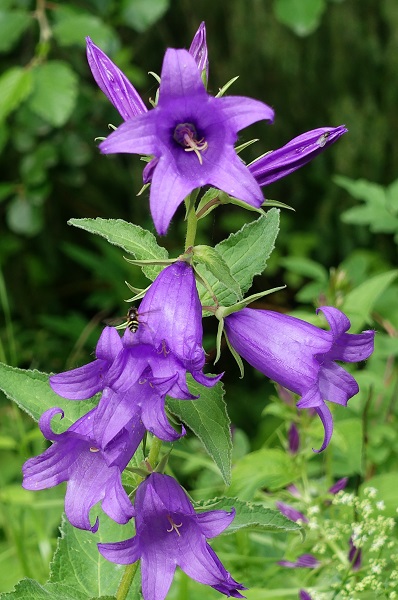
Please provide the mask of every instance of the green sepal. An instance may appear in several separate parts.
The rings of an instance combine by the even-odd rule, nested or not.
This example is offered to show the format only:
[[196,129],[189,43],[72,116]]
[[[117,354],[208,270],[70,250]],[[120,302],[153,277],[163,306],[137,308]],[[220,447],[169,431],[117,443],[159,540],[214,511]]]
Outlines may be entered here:
[[253,302],[265,296],[275,292],[280,291],[286,288],[286,285],[284,285],[254,294],[245,298],[241,301],[231,306],[227,307],[223,307],[221,306],[217,308],[216,316],[220,315],[223,318],[233,313],[241,310],[246,307]]
[[209,188],[202,197],[197,207],[196,211],[196,215],[198,220],[203,218],[209,214],[209,213],[222,203],[219,198],[221,192],[219,189],[213,188]]
[[230,269],[224,259],[216,249],[205,245],[198,245],[193,248],[194,260],[205,265],[210,272],[216,277],[218,281],[224,284],[226,288],[233,292],[238,299],[242,298],[240,287],[238,283],[231,273]]
[[154,472],[161,473],[163,474],[165,470],[168,463],[169,458],[172,451],[172,449],[170,449],[161,459],[154,470]]
[[215,97],[218,98],[224,95],[225,93],[229,88],[239,77],[240,76],[235,76],[226,83],[219,91],[216,95]]
[[274,208],[272,207],[278,208],[282,208],[290,210],[295,212],[294,208],[286,204],[276,200],[266,199],[261,206],[265,208],[263,209],[270,208]]
[[221,317],[219,321],[216,339],[216,357],[214,361],[215,365],[218,361],[221,355],[221,343],[222,335],[224,328],[224,319]]
[[244,366],[241,357],[233,347],[230,342],[225,330],[224,331],[224,335],[229,349],[239,368],[240,372],[240,379],[243,379],[244,375]]
[[258,137],[254,139],[250,140],[235,147],[235,150],[237,154],[238,154],[246,148],[259,141]]

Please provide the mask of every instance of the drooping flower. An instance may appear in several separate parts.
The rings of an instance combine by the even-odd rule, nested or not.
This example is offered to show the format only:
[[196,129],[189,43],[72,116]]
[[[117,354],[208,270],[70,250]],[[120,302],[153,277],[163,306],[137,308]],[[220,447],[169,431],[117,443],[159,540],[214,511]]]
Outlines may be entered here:
[[187,496],[178,483],[171,477],[158,473],[152,473],[138,488],[134,506],[136,515],[135,519],[136,535],[132,538],[122,542],[98,544],[99,551],[107,559],[118,564],[131,564],[141,559],[142,589],[144,600],[164,600],[171,584],[177,565],[190,577],[199,582],[210,586],[227,596],[242,598],[239,590],[247,589],[232,578],[205,539],[218,536],[234,519],[234,509],[230,513],[220,510],[210,511],[197,514]]
[[307,523],[309,519],[302,513],[288,504],[281,502],[276,502],[276,506],[281,513],[289,519],[295,522],[302,521],[300,522]]
[[266,186],[289,174],[303,166],[314,158],[341,137],[347,131],[346,126],[342,125],[337,127],[326,127],[314,129],[300,135],[294,138],[285,145],[258,158],[249,165],[248,168],[259,184],[261,186]]
[[103,153],[127,153],[152,155],[158,159],[152,166],[153,170],[150,197],[151,213],[158,233],[164,235],[177,208],[188,194],[196,188],[209,184],[258,208],[263,201],[261,190],[256,180],[239,158],[234,150],[237,134],[240,130],[259,120],[273,120],[273,109],[261,102],[243,97],[226,97],[216,98],[207,94],[194,58],[186,50],[168,49],[163,62],[158,105],[152,110],[127,121],[99,145]]
[[319,567],[320,563],[316,557],[310,554],[304,554],[299,556],[297,560],[293,562],[285,560],[278,561],[278,565],[290,568],[314,568]]
[[123,73],[109,58],[100,48],[93,43],[90,37],[86,37],[87,47],[86,45],[88,63],[97,84],[102,91],[118,111],[124,120],[130,119],[147,112],[147,109],[140,96],[134,87]]
[[98,517],[92,527],[89,517],[90,509],[101,500],[103,510],[112,519],[121,524],[127,523],[134,514],[132,505],[121,483],[121,474],[136,450],[143,437],[145,429],[141,423],[131,424],[120,431],[118,436],[106,447],[100,445],[93,431],[96,409],[91,410],[77,421],[65,432],[56,435],[51,428],[51,420],[54,415],[64,412],[59,408],[51,408],[40,417],[39,426],[44,436],[53,442],[52,446],[40,455],[29,459],[23,466],[23,488],[31,490],[39,490],[52,487],[67,480],[67,489],[65,499],[65,514],[73,526],[95,532],[99,526]]
[[325,331],[300,319],[271,311],[257,310],[247,308],[225,317],[225,327],[229,340],[236,351],[252,365],[271,379],[301,396],[297,408],[314,408],[320,417],[325,431],[323,443],[318,452],[324,450],[330,442],[333,429],[332,415],[324,400],[326,400],[346,406],[348,400],[359,391],[356,379],[333,361],[356,362],[367,359],[374,350],[374,331],[366,331],[360,334],[346,334],[351,325],[349,319],[337,308],[324,306],[320,308],[329,323],[330,331]]

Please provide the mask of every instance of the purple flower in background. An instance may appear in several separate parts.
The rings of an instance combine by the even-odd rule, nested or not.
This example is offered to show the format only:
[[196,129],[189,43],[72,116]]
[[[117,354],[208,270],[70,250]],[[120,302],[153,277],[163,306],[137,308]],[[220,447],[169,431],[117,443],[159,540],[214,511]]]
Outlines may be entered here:
[[51,408],[40,417],[39,426],[44,436],[55,443],[40,455],[26,461],[23,467],[23,488],[30,490],[39,490],[52,487],[67,480],[67,489],[65,499],[65,514],[73,526],[95,532],[98,528],[98,518],[92,527],[88,516],[90,509],[101,500],[103,510],[112,519],[121,524],[127,523],[135,513],[121,482],[121,474],[136,450],[143,437],[145,430],[141,424],[135,427],[130,424],[106,447],[101,447],[93,433],[96,408],[92,410],[77,421],[66,431],[60,434],[54,433],[51,428],[51,419],[56,414],[63,413],[61,408]]
[[206,39],[206,31],[205,24],[206,23],[202,22],[199,27],[193,39],[190,47],[189,52],[195,60],[198,69],[201,74],[205,71],[205,80],[208,81],[209,66],[207,46]]
[[93,43],[90,37],[86,37],[87,47],[87,55],[88,63],[97,84],[102,91],[118,111],[124,120],[130,119],[147,112],[147,110],[140,96],[134,87],[123,73],[108,57],[100,48]]
[[299,600],[312,600],[312,598],[309,593],[304,590],[300,590],[299,593]]
[[345,488],[348,482],[348,477],[344,477],[339,480],[333,485],[328,489],[328,492],[332,494],[337,494],[337,493]]
[[276,502],[276,506],[281,513],[289,519],[294,522],[301,521],[307,524],[308,520],[307,517],[302,513],[291,506],[282,502]]
[[214,98],[207,94],[194,58],[185,50],[167,49],[163,62],[158,105],[152,110],[127,121],[99,145],[103,153],[128,153],[152,155],[158,159],[153,169],[150,196],[151,214],[159,234],[165,233],[178,206],[194,189],[209,184],[258,208],[264,202],[261,190],[256,180],[239,158],[234,149],[238,131],[259,120],[273,120],[274,111],[262,102],[243,97],[228,97]]
[[164,600],[170,587],[177,565],[191,578],[201,583],[209,585],[223,594],[237,598],[243,597],[238,591],[246,589],[232,578],[205,539],[218,536],[234,519],[234,509],[230,513],[219,510],[205,512],[197,514],[187,496],[178,483],[171,477],[158,473],[152,473],[138,488],[135,501],[135,516],[136,536],[125,541],[98,545],[99,551],[107,559],[118,564],[131,564],[141,559],[142,589],[144,600]]
[[309,131],[293,139],[285,145],[258,158],[249,165],[248,168],[259,184],[261,186],[266,186],[281,178],[286,176],[303,166],[340,138],[347,131],[346,126],[342,125],[334,128],[330,127],[319,128]]
[[300,444],[300,438],[298,429],[294,422],[292,423],[289,429],[288,434],[288,447],[289,451],[291,454],[295,454],[298,452]]
[[354,545],[352,537],[351,537],[349,541],[349,548],[348,559],[351,564],[352,562],[352,569],[353,571],[357,571],[361,568],[362,556],[362,550]]
[[330,326],[329,332],[294,317],[270,311],[251,309],[247,308],[225,317],[225,328],[230,342],[237,352],[253,366],[273,380],[301,396],[297,408],[314,408],[321,419],[325,432],[323,443],[318,452],[324,450],[330,442],[333,429],[333,422],[331,412],[325,403],[325,399],[345,406],[348,400],[359,391],[356,379],[333,361],[356,362],[367,359],[374,350],[374,331],[366,331],[360,334],[346,334],[351,325],[349,319],[335,307],[320,307]]
[[300,556],[295,562],[288,561],[286,560],[278,561],[278,565],[290,568],[315,568],[319,566],[320,562],[313,555],[309,554],[304,554]]

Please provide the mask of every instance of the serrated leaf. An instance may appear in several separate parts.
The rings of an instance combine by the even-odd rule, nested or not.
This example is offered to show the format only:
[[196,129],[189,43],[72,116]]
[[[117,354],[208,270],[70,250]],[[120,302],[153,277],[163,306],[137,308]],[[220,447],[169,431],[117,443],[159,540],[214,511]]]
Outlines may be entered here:
[[354,332],[360,331],[366,323],[371,323],[371,312],[375,303],[379,297],[398,276],[398,270],[392,270],[374,276],[364,282],[350,292],[346,296],[341,310],[348,315],[351,322],[351,331]]
[[36,66],[33,70],[33,92],[29,100],[29,108],[47,122],[56,127],[60,127],[66,123],[74,109],[77,97],[78,89],[78,77],[67,63],[60,61],[52,61]]
[[226,404],[223,398],[224,394],[223,385],[219,383],[211,389],[197,383],[192,377],[187,376],[190,393],[200,394],[200,398],[193,401],[183,401],[167,398],[168,408],[184,422],[202,442],[206,450],[217,466],[225,482],[230,484],[231,474],[232,446],[230,427],[230,421],[227,413]]
[[89,14],[65,14],[61,12],[59,20],[53,27],[53,34],[60,46],[66,46],[77,45],[85,49],[85,37],[89,36],[104,52],[108,52],[117,45],[114,30],[97,17]]
[[[232,275],[239,285],[242,295],[251,287],[254,276],[263,272],[267,265],[267,261],[275,246],[275,241],[279,231],[279,210],[274,208],[256,220],[244,225],[237,233],[232,234],[225,240],[215,246],[216,251],[220,254],[228,266]],[[203,266],[199,266],[198,270],[210,284],[221,305],[230,306],[235,302],[235,297],[226,286],[218,281],[210,271]],[[202,288],[200,294],[202,304],[209,305],[213,302],[210,294]]]
[[289,456],[284,452],[278,449],[260,449],[260,450],[249,453],[237,462],[234,466],[232,483],[228,491],[228,495],[237,496],[244,500],[251,500],[258,489],[265,488],[275,490],[286,486],[291,483],[297,478],[298,474]]
[[90,598],[87,595],[83,596],[79,592],[75,592],[66,588],[61,584],[48,584],[40,585],[37,581],[30,579],[23,579],[17,584],[12,592],[0,595],[0,600],[85,600]]
[[148,0],[124,0],[121,9],[121,18],[125,24],[133,28],[140,33],[145,31],[163,16],[169,7],[170,3],[170,0],[151,0],[149,3]]
[[[155,236],[150,232],[137,225],[119,219],[115,220],[111,219],[95,218],[97,219],[69,219],[68,224],[78,227],[92,233],[102,236],[110,243],[120,247],[130,254],[134,255],[136,259],[141,260],[153,259],[154,260],[168,259],[168,254],[167,250],[157,244]],[[153,281],[162,269],[160,266],[155,265],[141,266],[143,272],[149,279]]]
[[32,74],[30,70],[26,70],[20,67],[13,67],[4,72],[0,79],[0,121],[4,120],[8,115],[10,113],[18,107],[29,94],[32,88]]
[[288,519],[277,510],[266,507],[260,504],[248,502],[235,498],[227,497],[205,501],[201,501],[195,504],[195,508],[201,510],[223,510],[230,511],[233,506],[236,512],[235,517],[231,524],[225,532],[226,534],[233,533],[243,528],[254,527],[277,532],[300,530],[301,528],[298,524]]
[[11,50],[29,24],[32,22],[31,16],[26,12],[18,10],[9,11],[7,10],[0,10],[0,52],[7,52]]
[[242,298],[239,284],[233,277],[227,264],[218,251],[214,248],[204,245],[199,245],[194,247],[194,257],[199,263],[204,264],[207,268],[216,278],[222,284],[231,292],[236,295],[237,300]]
[[60,420],[55,417],[52,422],[52,427],[56,432],[65,430],[84,414],[91,410],[96,403],[94,400],[80,401],[72,401],[62,398],[55,393],[51,388],[48,381],[48,374],[33,370],[25,370],[0,363],[0,388],[8,398],[15,402],[20,408],[26,412],[37,422],[44,411],[52,407],[59,407],[63,409],[65,414],[64,418]]

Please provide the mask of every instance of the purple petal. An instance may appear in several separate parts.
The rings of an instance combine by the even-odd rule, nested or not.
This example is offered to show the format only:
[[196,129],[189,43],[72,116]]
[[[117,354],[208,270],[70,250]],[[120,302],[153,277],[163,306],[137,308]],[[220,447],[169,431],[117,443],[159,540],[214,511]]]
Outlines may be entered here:
[[150,549],[146,548],[140,563],[141,569],[142,589],[143,595],[145,600],[164,600],[169,590],[175,573],[176,565],[174,561],[170,560],[166,554],[158,551],[154,548]]
[[64,417],[64,412],[61,408],[53,407],[44,412],[41,416],[39,420],[39,427],[43,435],[47,440],[52,440],[61,439],[65,436],[62,434],[57,434],[52,430],[51,425],[52,418],[57,414],[61,414],[61,419],[65,418]]
[[219,510],[210,511],[197,514],[196,518],[202,533],[205,537],[210,539],[219,535],[229,526],[235,517],[235,510],[233,507],[230,512]]
[[232,128],[237,132],[250,125],[261,120],[266,120],[273,122],[274,116],[274,112],[272,108],[265,104],[257,100],[245,97],[234,96],[220,97],[218,101],[222,109],[226,125]]
[[118,391],[116,392],[109,389],[103,394],[96,411],[94,422],[94,430],[96,439],[101,447],[104,447],[127,426],[128,423],[133,422],[137,424],[135,432],[139,438],[140,432],[140,428],[138,425],[140,418],[140,412],[139,402],[136,401],[135,392],[139,394],[143,393],[142,387],[138,383],[131,386],[129,390],[124,392]]
[[109,481],[107,486],[106,486],[104,498],[102,502],[102,508],[107,515],[113,520],[118,523],[123,524],[127,523],[134,515],[135,512],[130,499],[122,486],[119,473],[115,470],[115,476]]
[[95,45],[89,37],[86,37],[87,47],[87,57],[90,68],[97,84],[110,101],[119,112],[124,120],[133,118],[140,114],[148,112],[141,98],[136,90],[123,73],[108,57],[99,47]]
[[299,600],[312,600],[312,598],[309,593],[304,590],[300,590],[299,593]]
[[164,395],[162,396],[158,394],[156,388],[151,388],[148,384],[148,390],[146,399],[142,406],[142,420],[147,430],[154,434],[159,438],[166,441],[174,441],[185,435],[186,431],[183,426],[181,434],[174,430],[174,429],[169,423],[165,413],[165,402]]
[[151,111],[147,113],[136,117],[125,122],[119,126],[117,130],[112,133],[99,145],[100,151],[104,154],[120,153],[143,154],[156,154],[159,150],[159,145],[156,128],[156,122],[153,116],[155,111]]
[[166,51],[162,66],[161,77],[161,81],[159,91],[159,106],[161,106],[164,98],[183,97],[189,98],[196,95],[206,97],[207,95],[195,60],[188,51],[181,49],[173,49],[169,48]]
[[315,568],[320,565],[319,561],[313,555],[309,554],[303,554],[294,562],[283,560],[278,562],[279,565],[290,568]]
[[189,51],[196,63],[199,71],[201,74],[204,70],[206,74],[206,82],[208,79],[209,66],[208,55],[206,40],[206,31],[205,24],[206,23],[202,22],[199,27],[193,38]]
[[298,452],[300,444],[300,438],[298,429],[294,422],[292,423],[289,429],[288,433],[289,451],[291,454],[295,454]]
[[324,306],[319,308],[317,312],[322,311],[327,319],[333,335],[334,341],[332,348],[327,354],[327,358],[331,360],[339,360],[349,362],[358,362],[367,359],[372,353],[374,349],[374,340],[375,332],[371,330],[365,331],[360,334],[349,334],[345,333],[350,327],[350,320],[340,311],[333,307]]
[[322,365],[319,374],[319,389],[321,394],[324,399],[346,406],[349,399],[359,392],[359,387],[354,377],[348,373],[340,366],[331,361],[329,361]]
[[224,372],[220,374],[215,376],[211,375],[206,375],[204,374],[200,371],[192,371],[192,376],[197,382],[206,387],[213,387],[220,381],[224,374]]
[[318,450],[313,449],[313,451],[319,453],[325,449],[328,445],[331,439],[333,431],[333,421],[331,413],[329,408],[324,404],[323,406],[317,407],[315,409],[321,420],[324,427],[324,439],[321,448]]
[[353,571],[357,571],[361,568],[362,558],[362,550],[354,545],[352,537],[351,537],[349,541],[349,548],[348,559],[350,563],[352,563],[351,567]]
[[97,344],[96,349],[96,358],[112,362],[116,357],[122,348],[122,342],[119,334],[117,329],[113,327],[105,327],[102,332]]
[[98,543],[98,551],[109,561],[118,564],[131,564],[140,559],[142,551],[137,537],[134,537],[121,542],[111,543]]
[[295,522],[299,521],[300,520],[303,522],[307,523],[308,521],[307,517],[302,513],[289,505],[281,502],[277,502],[276,505],[279,511],[285,516],[289,519]]
[[81,400],[90,398],[103,389],[105,376],[109,367],[109,361],[98,359],[90,363],[81,367],[62,373],[54,375],[50,377],[50,385],[54,392],[63,397],[72,400]]
[[329,127],[320,128],[309,131],[293,139],[284,146],[276,150],[270,152],[254,161],[248,168],[258,182],[260,186],[264,186],[290,174],[310,161],[338,139],[348,130],[343,125],[335,128]]

